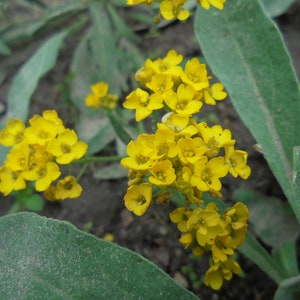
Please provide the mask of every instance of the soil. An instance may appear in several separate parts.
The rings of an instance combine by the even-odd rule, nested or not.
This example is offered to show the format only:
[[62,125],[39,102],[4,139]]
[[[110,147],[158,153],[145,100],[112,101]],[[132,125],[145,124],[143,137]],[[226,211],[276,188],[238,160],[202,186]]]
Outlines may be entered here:
[[[133,215],[124,208],[123,197],[127,187],[127,179],[117,180],[101,181],[94,178],[93,173],[94,168],[102,165],[92,165],[87,171],[81,182],[84,192],[78,200],[68,200],[62,203],[53,203],[47,202],[40,214],[45,216],[68,221],[76,225],[79,229],[86,230],[99,237],[103,237],[107,233],[112,233],[115,238],[115,243],[128,248],[139,253],[152,261],[193,292],[202,299],[221,300],[229,299],[248,300],[264,300],[273,299],[276,288],[276,284],[254,264],[240,254],[238,259],[245,273],[240,277],[235,276],[230,282],[226,282],[220,291],[213,291],[202,284],[200,288],[194,286],[192,281],[183,271],[182,267],[189,266],[198,274],[197,281],[205,271],[207,261],[203,260],[195,260],[184,250],[178,241],[178,233],[176,227],[167,220],[170,207],[163,207],[153,204],[145,215],[140,218]],[[238,142],[238,148],[246,150],[249,154],[249,164],[253,172],[248,181],[237,180],[225,183],[223,193],[225,201],[231,201],[232,193],[237,187],[246,187],[264,194],[284,198],[281,190],[269,169],[261,153],[254,150],[255,141],[247,129],[240,120],[229,100],[212,108],[221,124],[232,131],[234,137]],[[32,100],[31,109],[31,114],[40,113],[45,109],[56,109],[63,119],[72,124],[72,112],[65,109],[62,104],[59,92],[54,88],[57,83],[64,81],[65,76],[69,73],[70,51],[78,40],[70,39],[62,50],[59,59],[59,64],[43,78]],[[197,56],[201,54],[193,33],[192,20],[185,23],[172,23],[160,30],[159,35],[151,35],[144,30],[139,33],[144,36],[139,46],[146,53],[157,51],[163,55],[172,48],[185,56]],[[286,13],[275,20],[282,32],[293,59],[297,74],[300,78],[300,4],[294,6]],[[19,67],[36,47],[36,43],[14,49],[14,55],[0,62],[7,75],[0,87],[0,100],[4,106],[8,89],[12,79]],[[12,204],[12,198],[1,198],[0,205],[0,215],[4,215]]]

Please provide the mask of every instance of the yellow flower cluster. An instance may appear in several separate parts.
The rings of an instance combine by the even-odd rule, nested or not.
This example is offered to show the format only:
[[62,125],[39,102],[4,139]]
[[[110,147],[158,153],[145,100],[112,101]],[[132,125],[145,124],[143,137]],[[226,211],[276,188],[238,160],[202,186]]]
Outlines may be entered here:
[[62,121],[54,110],[45,110],[42,115],[34,115],[29,121],[29,125],[27,128],[21,119],[12,119],[7,121],[6,127],[0,131],[0,144],[11,148],[4,163],[0,168],[0,192],[6,195],[10,194],[13,190],[21,190],[26,188],[26,181],[35,182],[35,189],[39,192],[44,192],[46,198],[52,201],[78,197],[81,193],[82,189],[73,176],[68,176],[58,181],[56,185],[52,185],[62,174],[59,165],[69,164],[73,161],[82,157],[87,152],[87,144],[78,140],[77,134],[72,130],[65,127]]
[[[154,2],[160,2],[160,12],[163,17],[167,20],[170,20],[177,19],[181,21],[186,20],[190,15],[190,11],[185,8],[185,4],[186,4],[188,0],[161,0],[157,1],[151,0],[127,0],[127,5],[131,5],[144,4],[149,5],[153,3]],[[208,10],[212,6],[220,10],[223,10],[225,1],[227,0],[197,0],[197,3],[201,5],[204,9]]]
[[153,111],[161,109],[166,105],[168,109],[183,117],[179,118],[173,116],[168,122],[181,122],[180,126],[187,125],[187,121],[190,116],[199,112],[203,104],[215,105],[217,101],[225,99],[227,95],[221,83],[210,84],[211,77],[208,74],[206,65],[201,63],[197,57],[187,61],[184,70],[180,65],[183,59],[182,55],[177,54],[175,50],[170,50],[164,58],[160,58],[154,61],[147,59],[144,65],[136,74],[135,78],[142,85],[144,89],[138,88],[128,95],[123,105],[126,109],[132,109],[136,110],[136,121],[141,121],[150,115]]
[[91,89],[92,93],[88,94],[89,95],[85,98],[85,102],[86,106],[91,107],[97,109],[101,107],[108,109],[114,109],[116,106],[118,100],[118,96],[114,94],[110,94],[108,93],[109,89],[108,83],[104,82],[99,82],[91,86]]
[[210,268],[206,271],[205,283],[215,289],[220,289],[224,280],[230,280],[233,273],[238,274],[242,273],[239,265],[234,259],[230,257],[234,254],[234,250],[242,244],[247,230],[247,221],[249,213],[247,207],[241,203],[236,203],[233,207],[229,208],[222,214],[219,213],[216,204],[211,202],[203,208],[199,207],[193,209],[189,207],[181,207],[174,210],[170,215],[171,221],[175,223],[182,234],[180,241],[186,248],[191,248],[194,255],[198,257],[203,255],[206,252],[211,252]]
[[222,84],[218,83],[211,85],[205,64],[201,64],[196,57],[186,62],[184,69],[179,65],[182,61],[182,56],[172,50],[164,58],[151,61],[149,58],[136,74],[136,80],[140,82],[143,88],[138,88],[128,95],[123,105],[128,109],[134,109],[136,113],[136,120],[141,121],[157,110],[164,108],[167,112],[157,124],[157,128],[154,134],[141,134],[127,145],[127,156],[121,160],[121,164],[129,170],[129,188],[124,198],[126,208],[139,216],[144,214],[152,201],[154,188],[159,203],[169,202],[174,190],[179,191],[184,197],[184,205],[171,213],[170,217],[173,222],[178,224],[178,228],[182,234],[180,241],[186,248],[191,248],[194,254],[198,256],[209,250],[212,254],[212,264],[206,275],[206,283],[216,289],[220,288],[224,279],[229,280],[233,274],[241,271],[239,265],[228,255],[233,255],[235,250],[243,241],[247,227],[248,210],[243,204],[239,203],[230,208],[223,214],[219,213],[215,204],[211,203],[204,207],[202,197],[205,192],[217,197],[221,197],[221,179],[229,174],[234,177],[248,178],[251,170],[247,164],[247,155],[245,151],[234,149],[235,141],[232,137],[230,130],[224,129],[219,125],[210,126],[205,122],[198,123],[192,116],[199,112],[203,104],[215,105],[217,100],[223,100],[227,95]]

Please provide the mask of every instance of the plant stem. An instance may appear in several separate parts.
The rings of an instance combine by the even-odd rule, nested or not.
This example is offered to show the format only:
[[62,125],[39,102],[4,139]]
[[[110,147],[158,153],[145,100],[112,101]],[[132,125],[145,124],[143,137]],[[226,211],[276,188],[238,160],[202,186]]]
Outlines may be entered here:
[[88,157],[84,157],[73,162],[72,163],[73,165],[78,164],[84,164],[96,162],[110,162],[119,161],[123,158],[119,156],[86,156]]

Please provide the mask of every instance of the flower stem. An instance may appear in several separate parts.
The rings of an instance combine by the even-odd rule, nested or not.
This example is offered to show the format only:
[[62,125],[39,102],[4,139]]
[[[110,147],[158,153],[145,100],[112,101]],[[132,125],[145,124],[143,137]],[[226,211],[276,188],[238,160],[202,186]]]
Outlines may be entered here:
[[96,162],[110,162],[119,161],[123,158],[119,156],[88,156],[74,161],[73,160],[72,164],[84,164]]

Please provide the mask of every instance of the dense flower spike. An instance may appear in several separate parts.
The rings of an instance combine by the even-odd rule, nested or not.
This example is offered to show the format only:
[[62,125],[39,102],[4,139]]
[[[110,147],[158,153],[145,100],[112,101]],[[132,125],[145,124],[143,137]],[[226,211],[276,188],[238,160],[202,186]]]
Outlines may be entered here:
[[173,211],[170,215],[171,222],[176,223],[181,235],[179,240],[184,247],[191,250],[195,256],[202,256],[206,251],[211,253],[211,265],[206,274],[205,283],[215,289],[219,289],[224,280],[229,280],[233,273],[238,274],[241,270],[237,262],[232,258],[236,248],[242,244],[247,229],[248,209],[244,204],[238,203],[221,213],[213,202],[204,205],[203,194],[208,193],[215,197],[221,197],[222,183],[222,178],[229,175],[246,179],[250,176],[250,169],[247,163],[247,155],[245,151],[235,149],[235,141],[232,137],[230,130],[224,129],[219,125],[210,126],[205,122],[198,122],[194,117],[201,109],[204,104],[216,105],[216,101],[223,100],[227,95],[221,82],[210,85],[211,78],[208,74],[206,66],[196,58],[188,59],[184,69],[179,65],[182,61],[183,57],[177,54],[175,50],[171,50],[164,58],[152,61],[148,58],[145,64],[136,74],[136,80],[140,82],[142,86],[128,95],[123,105],[128,109],[136,109],[136,121],[140,121],[148,117],[155,111],[164,108],[166,112],[158,123],[156,131],[151,134],[142,133],[127,145],[127,156],[121,160],[121,164],[129,170],[128,190],[124,198],[126,208],[139,216],[144,214],[152,202],[152,189],[159,203],[168,203],[172,197],[172,193],[176,190],[181,193],[184,204]]
[[[150,0],[127,0],[127,5],[133,6],[132,5],[144,4],[149,5],[153,3],[154,2],[160,2],[160,13],[166,20],[170,20],[177,19],[181,21],[183,21],[190,17],[190,12],[186,9],[185,8],[185,4],[186,4],[188,0],[160,0],[156,1]],[[207,10],[212,6],[216,8],[216,9],[223,10],[225,1],[227,0],[195,0],[201,7]]]
[[[9,120],[6,127],[0,133],[0,144],[12,147],[9,152],[3,166],[0,169],[0,190],[4,195],[8,195],[14,190],[26,189],[27,181],[35,182],[35,189],[39,192],[45,192],[46,196],[50,195],[49,190],[53,188],[52,184],[61,176],[60,164],[69,164],[73,161],[84,156],[87,150],[87,144],[78,140],[76,133],[72,129],[65,128],[62,121],[54,110],[45,110],[42,115],[34,115],[29,121],[29,125],[27,128],[22,121],[17,119]],[[64,181],[60,181],[57,185],[56,192],[50,197],[52,201],[78,197],[82,190],[73,177],[69,176]]]

